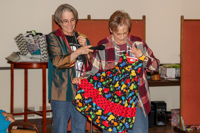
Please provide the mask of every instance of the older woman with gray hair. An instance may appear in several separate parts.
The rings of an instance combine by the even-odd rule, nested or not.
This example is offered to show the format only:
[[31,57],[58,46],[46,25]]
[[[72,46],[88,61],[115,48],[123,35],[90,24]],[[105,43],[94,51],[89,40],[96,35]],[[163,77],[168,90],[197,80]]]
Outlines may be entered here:
[[76,92],[76,85],[72,84],[72,78],[83,76],[89,65],[90,57],[89,53],[94,51],[90,49],[90,43],[86,36],[76,31],[76,24],[78,20],[78,13],[75,8],[68,4],[62,4],[56,9],[54,16],[55,21],[60,27],[59,29],[48,34],[47,38],[48,44],[48,51],[49,55],[48,70],[49,95],[49,98],[51,105],[53,116],[53,133],[66,133],[67,131],[69,118],[71,117],[71,127],[72,133],[85,133],[86,127],[86,118],[76,110],[72,103],[74,99]]
[[[95,51],[93,55],[92,61],[92,65],[91,70],[86,73],[85,76],[74,78],[72,82],[75,84],[79,84],[79,91],[77,92],[76,103],[74,104],[77,109],[80,109],[79,105],[88,105],[87,109],[80,110],[81,113],[92,119],[95,124],[103,129],[103,133],[114,133],[118,132],[122,133],[148,133],[148,114],[151,110],[150,101],[150,95],[146,71],[151,72],[158,70],[160,61],[154,56],[153,52],[143,40],[138,37],[130,35],[129,33],[131,26],[131,19],[128,13],[120,10],[116,10],[111,16],[109,20],[109,27],[111,35],[100,41],[99,40],[98,46],[105,45],[105,49],[102,51]],[[76,104],[80,102],[82,104]]]

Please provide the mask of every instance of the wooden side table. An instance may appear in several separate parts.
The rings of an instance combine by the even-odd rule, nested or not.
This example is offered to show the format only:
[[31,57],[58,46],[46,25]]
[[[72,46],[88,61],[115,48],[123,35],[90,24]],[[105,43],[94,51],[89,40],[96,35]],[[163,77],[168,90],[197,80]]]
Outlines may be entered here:
[[[43,133],[47,133],[46,122],[46,112],[50,112],[52,110],[46,110],[46,68],[48,68],[48,63],[46,62],[7,62],[12,65],[11,66],[11,100],[10,112],[14,115],[24,115],[24,121],[27,122],[28,120],[28,114],[36,114],[40,116],[42,116],[43,120]],[[43,84],[42,82],[43,104],[43,110],[41,111],[35,111],[28,109],[28,69],[42,69],[42,78]],[[14,113],[13,106],[14,108],[14,70],[15,68],[24,69],[24,112],[18,113]]]

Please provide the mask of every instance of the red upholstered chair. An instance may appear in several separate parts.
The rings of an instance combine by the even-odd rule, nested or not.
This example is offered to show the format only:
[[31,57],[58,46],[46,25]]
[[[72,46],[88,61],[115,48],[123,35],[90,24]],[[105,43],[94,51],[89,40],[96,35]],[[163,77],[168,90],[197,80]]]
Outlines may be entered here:
[[200,71],[199,67],[200,63],[200,51],[199,53],[200,47],[200,19],[184,19],[184,16],[181,16],[181,82],[180,107],[181,117],[183,118],[185,126],[186,125],[200,125],[200,117],[199,112],[200,108],[199,104],[200,90],[200,80],[199,75],[200,77]]

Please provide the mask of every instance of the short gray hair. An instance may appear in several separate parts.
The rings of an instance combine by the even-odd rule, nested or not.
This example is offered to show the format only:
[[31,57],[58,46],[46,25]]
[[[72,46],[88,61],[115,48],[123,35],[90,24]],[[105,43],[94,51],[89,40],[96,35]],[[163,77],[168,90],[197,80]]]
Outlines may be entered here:
[[72,12],[75,18],[75,19],[77,23],[78,17],[78,13],[76,9],[72,6],[68,4],[63,4],[59,6],[56,10],[54,14],[54,20],[57,24],[61,23],[61,20],[62,14],[65,10],[66,11]]
[[110,16],[109,23],[109,28],[113,31],[117,31],[118,26],[127,25],[129,30],[130,30],[131,26],[131,19],[129,15],[129,14],[122,10],[118,10],[116,11]]

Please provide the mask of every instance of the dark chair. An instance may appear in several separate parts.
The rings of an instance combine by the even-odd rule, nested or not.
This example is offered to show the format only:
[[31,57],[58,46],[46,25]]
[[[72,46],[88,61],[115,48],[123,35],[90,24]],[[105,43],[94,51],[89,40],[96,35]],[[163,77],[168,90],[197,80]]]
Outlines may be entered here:
[[[36,125],[33,123],[20,121],[16,121],[12,123],[11,123],[8,128],[8,133],[39,133],[39,129],[38,129],[37,125]],[[17,129],[12,129],[13,126],[17,126]]]

